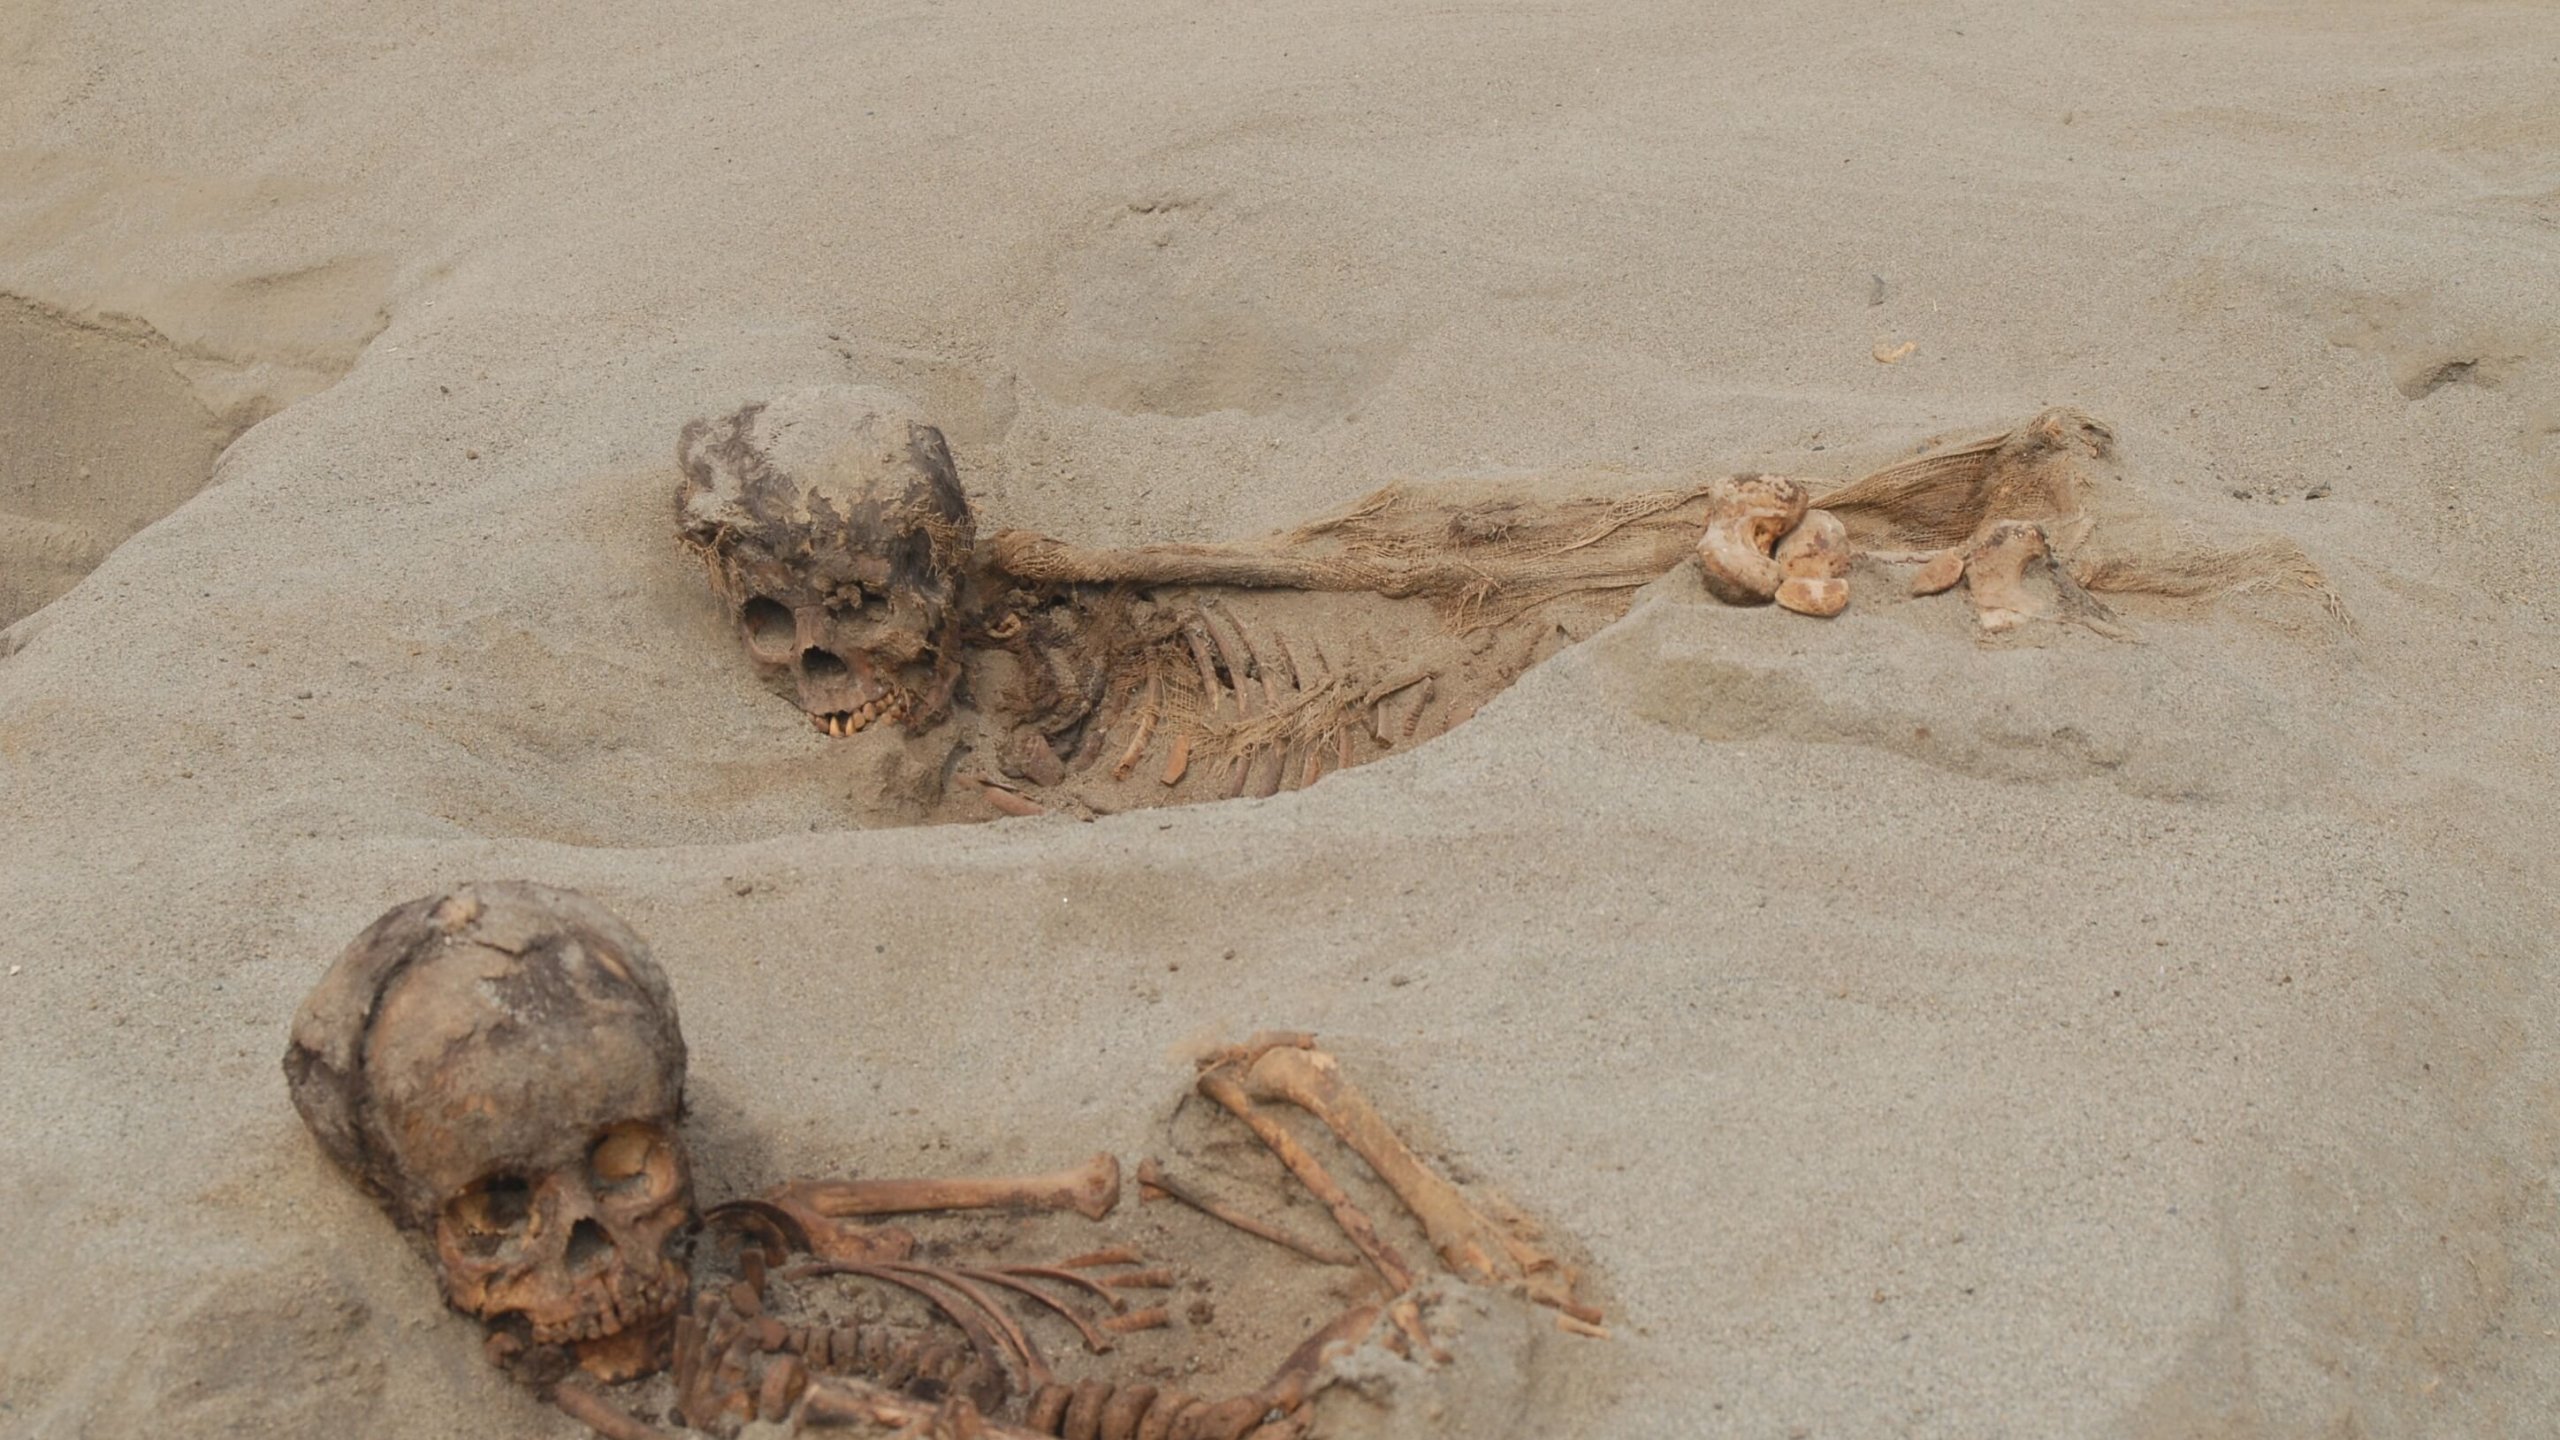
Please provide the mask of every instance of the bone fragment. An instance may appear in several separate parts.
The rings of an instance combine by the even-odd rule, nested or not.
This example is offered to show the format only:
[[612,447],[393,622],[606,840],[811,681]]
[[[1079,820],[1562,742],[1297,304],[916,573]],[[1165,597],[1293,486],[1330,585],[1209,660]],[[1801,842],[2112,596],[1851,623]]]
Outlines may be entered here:
[[1773,556],[1786,574],[1774,595],[1779,606],[1798,613],[1822,617],[1838,615],[1847,605],[1851,553],[1845,525],[1829,512],[1813,508],[1780,542]]
[[1160,784],[1169,787],[1178,785],[1187,771],[1191,757],[1192,737],[1186,733],[1176,737],[1171,749],[1166,767],[1160,778]]
[[1804,485],[1785,476],[1743,475],[1718,479],[1708,487],[1707,527],[1697,546],[1709,592],[1729,605],[1767,604],[1787,577],[1785,571],[1771,553],[1775,543],[1802,520],[1808,503]]
[[1961,547],[1938,552],[1923,563],[1911,580],[1910,592],[1914,597],[1939,594],[1952,588],[1962,580],[1965,572],[1965,555]]
[[2026,590],[2024,580],[2028,570],[2044,561],[2049,553],[2042,529],[2030,521],[2003,521],[1993,526],[1971,549],[1965,563],[1965,580],[1979,626],[1986,634],[2004,633],[2043,613],[2043,608]]
[[1302,1239],[1265,1222],[1246,1215],[1167,1175],[1153,1158],[1142,1159],[1136,1177],[1143,1193],[1152,1190],[1242,1231],[1287,1248],[1320,1264],[1345,1266],[1357,1264],[1356,1258]]
[[1107,1318],[1099,1322],[1100,1328],[1119,1334],[1164,1328],[1170,1324],[1170,1312],[1165,1306],[1155,1306]]
[[583,1384],[574,1380],[561,1383],[553,1391],[553,1401],[557,1408],[604,1440],[675,1440],[671,1433],[634,1417]]
[[1168,1289],[1173,1287],[1178,1279],[1171,1267],[1157,1267],[1148,1269],[1123,1271],[1099,1277],[1102,1284],[1115,1289]]
[[1318,1119],[1371,1167],[1422,1224],[1432,1247],[1453,1271],[1476,1282],[1515,1285],[1534,1300],[1559,1309],[1574,1310],[1572,1271],[1523,1237],[1475,1208],[1455,1187],[1420,1160],[1359,1091],[1341,1077],[1337,1061],[1319,1050],[1276,1046],[1262,1053],[1245,1072],[1243,1083],[1249,1097],[1287,1101]]
[[1115,780],[1126,780],[1138,764],[1152,738],[1161,707],[1162,693],[1162,680],[1160,675],[1150,675],[1140,709],[1135,734],[1115,765],[1113,775]]
[[982,792],[991,806],[1005,815],[1022,818],[1041,816],[1049,813],[1046,807],[1022,795],[991,782],[981,782]]
[[1025,1177],[800,1181],[779,1187],[766,1198],[785,1209],[799,1208],[828,1219],[961,1209],[1071,1210],[1097,1221],[1108,1215],[1119,1199],[1121,1174],[1117,1158],[1103,1152],[1079,1167]]

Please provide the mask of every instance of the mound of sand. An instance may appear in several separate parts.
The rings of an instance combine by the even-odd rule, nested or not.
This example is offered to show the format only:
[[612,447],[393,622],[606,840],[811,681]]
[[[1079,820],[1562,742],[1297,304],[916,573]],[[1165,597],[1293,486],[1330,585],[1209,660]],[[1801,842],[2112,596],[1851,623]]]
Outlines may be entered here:
[[[390,904],[473,875],[584,889],[649,936],[683,1003],[708,1199],[795,1174],[1041,1168],[1158,1139],[1196,1043],[1273,1024],[1318,1030],[1390,1110],[1588,1256],[1619,1339],[1515,1345],[1497,1313],[1470,1359],[1542,1434],[2533,1435],[2560,1406],[2554,610],[2560,487],[2560,121],[2548,101],[2560,13],[2533,3],[2283,5],[1618,7],[761,6],[749,15],[588,5],[364,15],[249,0],[223,13],[32,4],[0,14],[0,505],[9,606],[77,581],[0,644],[0,1420],[9,1435],[568,1435],[573,1428],[496,1378],[417,1260],[302,1133],[277,1070],[289,1016],[344,941]],[[2279,536],[2321,566],[2353,630],[2269,596],[2125,602],[2126,639],[2066,626],[1984,646],[1955,598],[1862,597],[1835,623],[1721,607],[1678,570],[1441,740],[1285,796],[1099,819],[886,828],[879,752],[824,737],[753,682],[669,522],[675,427],[791,386],[851,381],[895,388],[939,417],[986,522],[1106,545],[1258,535],[1336,510],[1390,479],[1611,468],[1642,489],[1743,468],[1845,479],[2058,403],[2108,418],[2143,502],[2208,532]],[[1401,1434],[1474,1429],[1473,1388],[1376,1378]]]

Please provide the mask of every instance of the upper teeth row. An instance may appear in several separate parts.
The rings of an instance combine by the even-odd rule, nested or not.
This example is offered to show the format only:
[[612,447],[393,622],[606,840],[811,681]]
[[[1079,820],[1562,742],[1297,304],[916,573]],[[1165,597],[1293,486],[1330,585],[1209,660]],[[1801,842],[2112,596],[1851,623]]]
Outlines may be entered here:
[[851,712],[837,712],[811,715],[815,728],[832,736],[843,737],[859,733],[877,718],[901,718],[908,709],[907,697],[902,694],[892,694],[870,702]]

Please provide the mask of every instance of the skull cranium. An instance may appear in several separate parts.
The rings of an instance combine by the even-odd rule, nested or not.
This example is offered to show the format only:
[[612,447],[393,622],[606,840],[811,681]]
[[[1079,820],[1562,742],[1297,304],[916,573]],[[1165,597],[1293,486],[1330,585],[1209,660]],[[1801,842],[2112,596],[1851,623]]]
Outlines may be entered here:
[[473,884],[395,908],[362,933],[321,981],[297,1015],[285,1064],[296,1107],[335,1161],[431,1250],[448,1303],[537,1346],[572,1346],[587,1369],[614,1378],[652,1369],[690,1280],[670,1246],[694,1218],[689,1161],[679,1132],[686,1058],[670,988],[642,941],[603,907],[575,894],[522,883]]
[[821,730],[845,736],[887,717],[920,731],[942,717],[958,674],[956,625],[961,583],[974,541],[974,521],[942,434],[899,397],[878,390],[838,386],[795,391],[684,427],[679,443],[678,533],[707,560],[716,590],[731,604],[750,658],[776,682],[787,678],[794,698]]

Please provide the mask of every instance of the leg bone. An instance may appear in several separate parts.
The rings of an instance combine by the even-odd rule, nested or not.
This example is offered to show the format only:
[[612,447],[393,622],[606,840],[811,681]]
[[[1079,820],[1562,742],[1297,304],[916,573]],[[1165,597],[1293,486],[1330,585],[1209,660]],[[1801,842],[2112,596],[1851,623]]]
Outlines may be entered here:
[[1275,1046],[1263,1052],[1244,1073],[1243,1088],[1250,1098],[1286,1101],[1318,1119],[1371,1167],[1421,1222],[1433,1248],[1453,1271],[1476,1282],[1515,1285],[1537,1302],[1571,1313],[1585,1310],[1573,1300],[1574,1274],[1559,1261],[1469,1203],[1456,1187],[1425,1165],[1357,1090],[1341,1077],[1337,1061],[1319,1050]]

